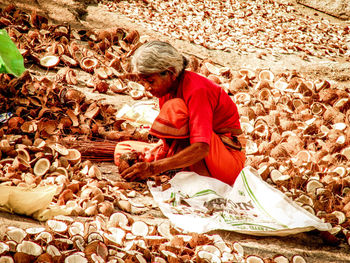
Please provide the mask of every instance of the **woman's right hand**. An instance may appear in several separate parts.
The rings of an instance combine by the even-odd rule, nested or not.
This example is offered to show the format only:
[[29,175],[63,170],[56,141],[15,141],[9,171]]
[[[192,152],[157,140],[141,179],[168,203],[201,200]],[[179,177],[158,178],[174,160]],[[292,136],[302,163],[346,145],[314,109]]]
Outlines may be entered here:
[[141,181],[146,179],[153,175],[154,175],[154,168],[152,163],[150,162],[140,162],[138,163],[137,163],[128,168],[121,173],[121,177],[129,181]]

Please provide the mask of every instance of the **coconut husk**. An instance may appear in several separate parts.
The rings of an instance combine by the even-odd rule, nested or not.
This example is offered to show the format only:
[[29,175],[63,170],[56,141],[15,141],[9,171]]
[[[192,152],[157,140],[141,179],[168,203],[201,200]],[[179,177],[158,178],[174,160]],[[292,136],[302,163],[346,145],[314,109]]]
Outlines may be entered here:
[[61,143],[67,147],[72,148],[78,150],[81,154],[82,161],[83,160],[91,160],[103,162],[113,162],[114,160],[114,153],[115,147],[117,143],[116,141],[110,141],[106,140],[100,141],[85,140],[79,139],[75,139],[77,140],[65,140]]
[[231,94],[235,94],[235,93],[243,91],[247,91],[248,87],[248,82],[240,78],[237,79],[233,79],[230,83],[229,87],[229,91]]
[[263,87],[265,88],[260,88],[258,94],[257,98],[261,101],[261,100],[266,101],[271,100],[272,95],[270,89],[270,87]]
[[256,118],[256,115],[253,109],[251,108],[253,107],[243,106],[239,108],[240,117],[241,116],[245,116],[249,118],[249,120],[252,120]]
[[192,55],[192,57],[191,55],[189,59],[188,68],[192,71],[196,72],[198,71],[200,62],[199,61],[196,57]]
[[290,147],[284,143],[280,143],[282,144],[278,144],[275,148],[272,149],[270,154],[271,156],[272,157],[276,159],[286,158],[290,157],[290,152],[289,154],[288,150]]
[[270,90],[272,88],[269,81],[264,79],[262,80],[261,80],[256,84],[255,89],[256,90],[260,90],[265,89]]
[[[267,114],[268,113],[268,109],[266,108],[265,107],[263,103],[259,102],[255,103],[255,106],[250,107],[253,108],[256,115],[257,116],[262,116]],[[350,116],[350,113],[349,114]],[[350,118],[349,119],[350,121]]]
[[270,152],[275,146],[274,144],[266,141],[263,141],[263,142],[259,144],[258,148],[258,152],[261,154],[265,154]]
[[331,105],[339,98],[337,93],[337,89],[331,88],[327,88],[329,89],[324,89],[319,92],[319,98],[321,102],[327,103]]
[[345,120],[345,115],[342,113],[331,107],[330,107],[323,113],[323,117],[324,119],[327,123],[331,123],[344,122]]
[[289,81],[287,88],[287,89],[292,90],[296,90],[298,86],[301,81],[302,80],[298,77],[292,77]]
[[287,120],[282,120],[280,123],[280,128],[281,126],[282,130],[286,131],[290,131],[296,129],[297,127],[297,126],[296,122]]
[[282,140],[282,138],[281,134],[280,134],[276,132],[275,132],[271,134],[270,142],[275,145],[279,144]]
[[295,153],[301,151],[303,149],[304,143],[301,139],[300,137],[296,136],[289,136],[287,140],[288,146],[289,144],[292,149],[291,150],[292,153]]

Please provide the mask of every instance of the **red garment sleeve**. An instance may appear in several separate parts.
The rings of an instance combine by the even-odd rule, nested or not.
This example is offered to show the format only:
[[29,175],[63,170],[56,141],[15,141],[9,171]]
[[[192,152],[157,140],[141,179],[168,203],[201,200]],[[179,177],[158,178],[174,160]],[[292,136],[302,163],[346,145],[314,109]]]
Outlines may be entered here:
[[212,130],[213,124],[213,113],[214,105],[212,105],[209,94],[207,94],[206,89],[196,89],[191,95],[188,99],[187,103],[189,111],[189,121],[190,139],[190,143],[202,142],[210,144],[211,137],[213,129]]

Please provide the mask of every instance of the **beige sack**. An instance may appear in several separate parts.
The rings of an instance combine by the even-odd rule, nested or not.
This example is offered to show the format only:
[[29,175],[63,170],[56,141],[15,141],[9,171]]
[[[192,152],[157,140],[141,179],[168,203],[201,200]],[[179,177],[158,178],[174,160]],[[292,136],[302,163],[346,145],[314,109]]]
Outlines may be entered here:
[[51,185],[53,186],[46,186],[33,188],[29,188],[12,186],[0,186],[0,208],[5,211],[9,212],[28,216],[33,217],[41,221],[46,220],[53,216],[57,214],[65,214],[65,211],[56,207],[55,209],[50,208],[49,206],[57,190],[57,186]]

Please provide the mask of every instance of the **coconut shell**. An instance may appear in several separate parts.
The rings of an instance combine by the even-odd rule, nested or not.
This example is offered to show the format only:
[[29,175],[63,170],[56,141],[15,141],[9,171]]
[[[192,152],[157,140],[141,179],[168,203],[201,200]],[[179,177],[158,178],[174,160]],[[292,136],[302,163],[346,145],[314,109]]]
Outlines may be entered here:
[[145,94],[144,91],[138,90],[131,90],[129,93],[130,96],[135,100],[139,100],[143,98]]
[[311,107],[311,113],[317,115],[322,115],[326,109],[326,108],[323,103],[320,103],[316,102],[312,104]]
[[190,56],[189,60],[188,67],[190,71],[196,72],[198,71],[200,62],[199,61],[196,57],[192,55],[193,56]]
[[252,80],[256,78],[256,75],[254,70],[247,68],[243,68],[238,71],[238,72],[241,76],[241,78],[247,81],[248,84],[251,80]]
[[229,92],[232,94],[234,94],[241,91],[247,91],[248,87],[248,82],[240,78],[231,80],[229,86]]
[[59,196],[57,202],[58,205],[65,205],[67,201],[72,200],[74,196],[73,195],[73,191],[69,189],[67,189],[63,191]]
[[34,262],[35,260],[35,256],[26,254],[27,253],[21,252],[16,252],[13,257],[14,261],[14,262],[29,263]]
[[289,85],[287,80],[284,77],[280,77],[280,78],[276,80],[274,84],[274,88],[278,89],[276,90],[281,90],[283,91],[287,89],[288,85]]
[[130,61],[122,61],[121,65],[124,72],[131,73],[132,71],[132,66]]
[[13,117],[9,119],[7,124],[9,129],[13,131],[18,131],[24,122],[24,121],[21,117],[15,116],[17,117]]
[[272,99],[272,95],[270,89],[267,87],[263,87],[265,88],[260,88],[258,94],[257,93],[257,98],[261,101],[268,101]]
[[112,84],[110,87],[111,91],[115,93],[120,94],[125,93],[128,89],[129,88],[120,81],[118,80],[113,83]]
[[99,213],[100,213],[108,217],[110,217],[115,210],[114,207],[113,203],[112,203],[108,201],[103,201],[105,202],[101,202],[98,206]]
[[284,143],[280,143],[282,144],[279,144],[271,150],[271,154],[270,152],[271,157],[272,157],[278,160],[279,159],[286,158],[290,157],[290,152],[289,154],[288,150],[290,147]]
[[35,175],[38,176],[42,177],[43,176],[47,173],[51,165],[49,160],[45,158],[42,158],[37,161],[36,162],[33,169]]
[[108,66],[113,68],[118,72],[122,72],[125,70],[122,67],[120,59],[117,57],[115,58],[113,58],[108,64]]
[[270,151],[276,146],[274,145],[273,144],[266,141],[262,141],[258,146],[258,150],[259,154],[265,154],[270,152]]
[[74,102],[78,104],[82,103],[85,99],[85,95],[80,91],[75,89],[69,88],[64,88],[66,89],[62,89],[61,93],[60,91],[60,96],[64,102],[65,103],[69,103]]
[[220,78],[216,75],[212,74],[210,74],[207,78],[215,83],[219,85],[222,83]]
[[269,81],[267,80],[263,80],[265,79],[261,80],[256,84],[255,89],[256,90],[266,89],[270,90],[272,88]]
[[258,75],[259,82],[260,81],[264,81],[271,82],[273,81],[275,77],[273,73],[269,70],[261,70]]
[[302,150],[304,145],[304,143],[302,139],[298,136],[295,136],[293,135],[288,137],[287,142],[289,145],[293,145],[293,147],[296,148],[292,151],[297,152],[298,152]]
[[324,121],[326,121],[328,123],[336,123],[345,122],[345,115],[342,113],[331,107],[328,107],[324,113],[323,114]]
[[299,77],[294,77],[290,79],[288,83],[288,86],[286,88],[290,90],[297,90],[298,86],[301,81]]
[[334,107],[336,108],[342,113],[346,115],[347,115],[347,113],[350,109],[350,99],[345,98],[341,98],[343,99],[340,99],[334,103]]
[[97,81],[95,84],[93,91],[94,93],[94,91],[98,91],[100,93],[107,93],[107,92],[109,89],[109,84],[107,82],[103,81]]
[[267,114],[268,113],[268,109],[266,108],[265,108],[264,104],[260,102],[256,102],[254,106],[251,107],[253,108],[256,115],[257,116],[263,116]]
[[337,93],[337,89],[331,88],[327,88],[329,89],[322,89],[319,93],[319,97],[320,101],[326,103],[330,105],[334,105],[332,104],[339,98]]
[[55,67],[59,64],[60,60],[60,57],[55,55],[49,55],[42,57],[40,60],[40,65],[43,67],[47,68],[51,68]]
[[299,93],[303,95],[302,96],[306,97],[310,97],[314,94],[313,93],[312,89],[311,89],[306,85],[304,81],[301,81],[298,86],[297,88]]
[[280,123],[280,128],[281,126],[282,130],[287,131],[291,131],[297,128],[297,126],[296,122],[287,120],[281,120]]
[[85,71],[90,73],[94,72],[95,69],[99,64],[97,59],[88,57],[85,57],[81,59],[80,64],[81,68]]
[[[97,41],[101,41],[102,40],[107,39],[111,42],[114,41],[115,35],[115,29],[111,28],[112,29],[102,29],[95,32],[97,40]],[[117,38],[116,40],[118,40]]]
[[303,110],[307,107],[305,103],[304,103],[302,99],[297,98],[293,98],[292,100],[293,108],[294,110],[299,111]]
[[130,32],[126,34],[125,38],[123,40],[128,43],[132,44],[136,44],[140,39],[140,35],[138,31],[137,30],[134,30],[130,31]]
[[252,107],[247,106],[243,106],[238,108],[240,116],[244,116],[248,117],[249,120],[254,120],[256,117],[256,115],[253,109],[252,108]]
[[62,55],[61,57],[61,61],[66,65],[72,67],[76,67],[78,65],[78,61],[77,61],[74,59],[66,55]]
[[254,125],[254,129],[252,133],[252,135],[253,139],[257,139],[262,138],[265,140],[269,138],[271,134],[268,126],[266,123],[259,123]]
[[237,104],[249,105],[251,101],[251,97],[248,93],[244,92],[238,92],[234,94],[233,101]]
[[319,81],[315,81],[314,84],[314,85],[316,92],[318,92],[324,89],[329,89],[331,86],[330,82],[327,80],[317,80]]
[[77,85],[78,83],[76,72],[73,70],[69,70],[67,73],[65,78],[66,78],[67,85],[68,84],[73,85]]

